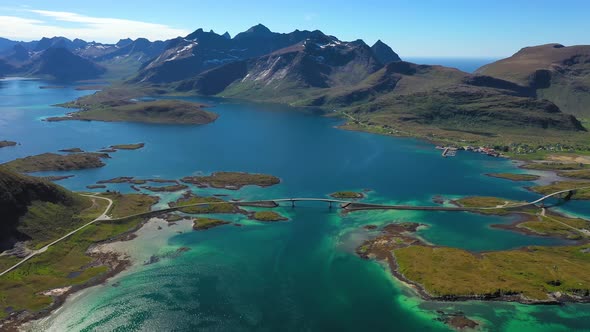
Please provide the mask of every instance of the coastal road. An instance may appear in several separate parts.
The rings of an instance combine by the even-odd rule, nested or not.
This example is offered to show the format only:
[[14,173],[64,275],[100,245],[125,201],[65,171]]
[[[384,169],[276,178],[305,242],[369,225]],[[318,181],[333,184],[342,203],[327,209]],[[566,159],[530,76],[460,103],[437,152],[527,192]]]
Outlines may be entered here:
[[544,208],[541,216],[548,219],[552,221],[560,224],[564,226],[574,230],[580,233],[584,236],[586,237],[590,235],[590,231],[585,229],[579,229],[558,220],[545,215]]
[[110,218],[107,214],[112,206],[113,202],[111,199],[94,195],[80,194],[80,195],[92,198],[93,199],[100,199],[108,201],[108,206],[100,216],[93,220],[85,224],[54,241],[39,249],[34,251],[16,264],[11,267],[0,273],[0,277],[1,276],[15,269],[21,265],[35,256],[39,254],[43,253],[48,250],[48,248],[60,242],[83,229],[88,226],[98,221],[105,220],[109,220]]
[[[112,219],[107,214],[113,203],[111,199],[94,195],[79,194],[88,197],[106,200],[108,201],[108,205],[104,212],[98,217],[92,221],[72,231],[38,250],[34,251],[29,255],[10,268],[0,273],[0,277],[13,270],[36,255],[44,252],[53,245],[60,242],[83,229],[89,225],[102,220],[121,220],[130,218],[154,216],[163,213],[176,211],[184,208],[222,204],[228,204],[248,206],[253,206],[257,204],[263,205],[271,203],[276,204],[283,202],[289,202],[294,205],[295,202],[305,201],[333,203],[339,203],[343,209],[351,211],[360,210],[408,210],[473,212],[485,210],[508,209],[515,209],[529,206],[533,206],[547,199],[561,194],[573,192],[577,190],[590,189],[590,187],[575,188],[563,190],[549,194],[531,202],[518,203],[511,205],[506,203],[495,207],[459,207],[437,206],[384,205],[361,203],[360,202],[323,198],[286,198],[252,201],[235,201],[205,202],[186,205],[178,206]],[[564,223],[564,225],[588,236],[590,232],[586,230],[580,230]],[[552,218],[545,216],[547,218],[563,224],[563,223]]]

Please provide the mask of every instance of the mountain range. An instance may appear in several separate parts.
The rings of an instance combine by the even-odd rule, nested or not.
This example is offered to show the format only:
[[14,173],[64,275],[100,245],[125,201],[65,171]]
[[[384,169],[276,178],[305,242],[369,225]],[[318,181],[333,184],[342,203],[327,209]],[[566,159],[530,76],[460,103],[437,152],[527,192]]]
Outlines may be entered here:
[[525,48],[510,57],[482,67],[472,74],[448,67],[420,65],[402,61],[392,48],[379,40],[371,47],[361,40],[343,41],[317,30],[276,33],[259,24],[233,37],[199,29],[186,36],[164,41],[122,39],[114,45],[55,37],[31,42],[16,42],[0,38],[0,74],[21,74],[50,77],[62,80],[77,80],[101,77],[124,78],[127,85],[155,86],[170,92],[242,98],[340,110],[367,124],[378,124],[387,128],[430,126],[452,132],[465,131],[465,124],[469,124],[470,132],[485,135],[498,135],[498,128],[512,128],[516,130],[523,127],[572,131],[586,131],[576,117],[590,117],[590,110],[586,107],[590,102],[590,46],[565,46],[553,44]]

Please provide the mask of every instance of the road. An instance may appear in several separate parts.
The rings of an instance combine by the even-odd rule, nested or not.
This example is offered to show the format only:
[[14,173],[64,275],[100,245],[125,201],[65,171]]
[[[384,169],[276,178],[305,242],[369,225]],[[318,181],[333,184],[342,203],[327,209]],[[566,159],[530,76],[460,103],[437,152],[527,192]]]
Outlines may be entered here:
[[[10,268],[0,273],[0,277],[13,270],[35,256],[46,251],[50,247],[60,242],[88,226],[98,221],[105,220],[120,220],[138,217],[145,217],[175,211],[183,208],[221,204],[247,205],[252,206],[253,204],[290,202],[293,204],[300,201],[309,201],[333,203],[339,203],[345,209],[349,209],[350,211],[359,210],[392,209],[396,210],[457,211],[475,211],[501,209],[513,209],[536,205],[551,197],[561,194],[583,189],[589,189],[590,187],[584,187],[580,188],[570,189],[560,191],[546,195],[532,202],[519,203],[511,205],[506,204],[493,207],[469,207],[471,208],[457,207],[423,206],[395,205],[384,205],[360,203],[358,202],[324,198],[288,198],[274,199],[259,201],[229,201],[197,203],[188,205],[178,206],[112,219],[107,214],[113,203],[111,199],[94,195],[79,194],[83,196],[100,199],[107,200],[109,204],[103,213],[98,217],[92,221],[72,231],[38,250],[34,251],[29,255]],[[546,216],[545,217],[560,223],[577,231],[586,235],[590,234],[554,219]]]
[[91,199],[100,199],[108,201],[108,206],[100,216],[93,220],[85,224],[54,241],[39,249],[34,251],[16,264],[11,267],[0,273],[0,277],[21,265],[35,256],[44,252],[48,250],[52,246],[60,242],[81,230],[90,225],[98,221],[111,219],[106,215],[112,206],[113,202],[111,199],[94,195],[80,194],[80,195],[93,198]]

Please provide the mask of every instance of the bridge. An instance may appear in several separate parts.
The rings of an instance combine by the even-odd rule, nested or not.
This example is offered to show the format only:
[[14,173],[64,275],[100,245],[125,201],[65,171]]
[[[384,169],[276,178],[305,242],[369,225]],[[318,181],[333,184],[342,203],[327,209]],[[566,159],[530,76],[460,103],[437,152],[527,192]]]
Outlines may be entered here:
[[100,216],[93,220],[68,233],[38,250],[34,250],[30,254],[14,265],[5,270],[0,272],[0,277],[15,269],[35,256],[46,252],[48,248],[66,239],[90,225],[102,221],[118,221],[140,217],[144,218],[157,216],[165,213],[177,211],[189,207],[200,207],[221,204],[230,204],[238,206],[267,207],[271,208],[279,206],[279,203],[290,203],[292,207],[295,207],[297,202],[321,202],[328,203],[331,209],[335,203],[344,211],[375,210],[404,210],[437,211],[477,212],[486,210],[515,209],[531,206],[535,206],[550,198],[564,195],[563,200],[569,200],[577,190],[590,189],[590,187],[585,187],[563,190],[546,195],[536,200],[529,202],[517,203],[500,205],[495,207],[477,207],[423,206],[401,205],[387,205],[363,203],[359,202],[326,198],[282,198],[269,200],[247,201],[230,201],[206,202],[176,206],[127,216],[118,218],[112,218],[107,215],[113,204],[111,199],[94,195],[80,194],[84,196],[92,198],[105,200],[108,202],[108,206]]
[[548,199],[562,196],[565,201],[570,200],[573,195],[577,190],[590,189],[590,186],[578,188],[561,190],[544,196],[536,200],[529,202],[516,203],[500,205],[493,207],[472,207],[450,206],[424,206],[373,204],[354,201],[326,198],[308,198],[304,197],[296,198],[281,198],[265,200],[247,201],[230,201],[208,202],[182,205],[161,209],[119,218],[109,219],[113,221],[139,217],[148,217],[160,215],[165,213],[177,211],[185,208],[196,207],[201,207],[222,204],[231,204],[237,206],[265,207],[270,208],[279,206],[282,203],[290,203],[291,207],[295,207],[297,202],[319,202],[328,203],[330,209],[335,205],[346,211],[375,210],[403,210],[426,211],[443,211],[472,212],[496,210],[517,209],[536,205],[543,202]]

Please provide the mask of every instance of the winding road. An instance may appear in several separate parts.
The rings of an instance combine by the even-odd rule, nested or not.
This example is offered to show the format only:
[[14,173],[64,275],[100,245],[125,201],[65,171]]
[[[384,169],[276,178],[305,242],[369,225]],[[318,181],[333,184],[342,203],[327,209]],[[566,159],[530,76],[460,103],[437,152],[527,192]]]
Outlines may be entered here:
[[108,205],[104,212],[100,216],[93,220],[89,222],[70,232],[56,240],[37,250],[35,250],[16,264],[11,267],[0,273],[0,277],[21,265],[35,256],[44,252],[48,250],[52,246],[60,242],[81,230],[90,225],[98,221],[111,219],[106,215],[112,206],[113,202],[111,199],[94,195],[80,194],[80,195],[96,199],[108,200]]
[[[231,204],[239,206],[263,206],[268,207],[277,206],[281,203],[290,202],[294,207],[296,202],[324,202],[329,203],[331,208],[333,203],[339,204],[342,209],[350,211],[367,210],[411,210],[434,211],[442,211],[475,212],[484,210],[507,209],[516,209],[535,205],[544,201],[552,197],[567,193],[566,199],[570,199],[574,192],[578,190],[590,189],[590,187],[583,187],[563,190],[546,195],[536,200],[529,202],[511,204],[505,204],[494,207],[460,207],[436,206],[387,205],[371,204],[352,201],[324,198],[284,198],[267,200],[249,201],[231,201],[207,202],[178,206],[141,213],[118,218],[112,218],[107,215],[113,205],[113,201],[108,198],[95,195],[81,194],[80,195],[96,199],[108,200],[108,205],[104,212],[98,217],[39,249],[34,251],[16,264],[0,273],[0,277],[15,269],[35,256],[48,250],[48,248],[64,240],[88,226],[99,221],[106,220],[117,221],[132,218],[153,216],[165,213],[179,210],[184,208],[222,204]],[[570,226],[566,225],[586,235],[590,234]],[[552,218],[549,219],[560,222]]]

